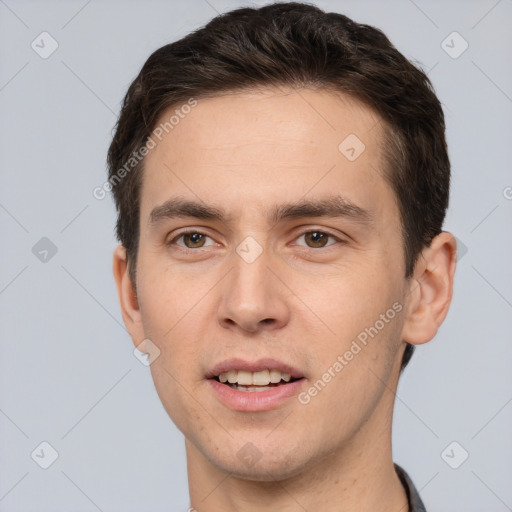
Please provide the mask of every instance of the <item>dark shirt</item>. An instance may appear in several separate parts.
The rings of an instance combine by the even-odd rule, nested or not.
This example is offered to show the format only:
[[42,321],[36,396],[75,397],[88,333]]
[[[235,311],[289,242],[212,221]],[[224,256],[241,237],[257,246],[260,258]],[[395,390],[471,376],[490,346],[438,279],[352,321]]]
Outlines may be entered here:
[[398,475],[407,495],[408,499],[409,508],[409,512],[426,512],[425,507],[413,483],[408,475],[401,467],[396,464],[394,464],[397,475]]

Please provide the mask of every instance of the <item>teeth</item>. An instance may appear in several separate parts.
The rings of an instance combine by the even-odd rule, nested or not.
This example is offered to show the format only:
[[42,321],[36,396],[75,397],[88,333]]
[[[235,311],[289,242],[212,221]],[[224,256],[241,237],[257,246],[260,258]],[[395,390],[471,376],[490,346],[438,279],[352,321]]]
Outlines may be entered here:
[[266,386],[251,387],[245,386],[247,387],[240,387],[236,386],[235,389],[239,391],[250,392],[259,392],[264,391],[271,390],[274,388]]
[[281,378],[281,372],[276,370],[271,370],[270,373],[270,382],[272,383],[276,383],[280,382]]
[[[270,381],[270,377],[269,372],[268,370],[264,370],[262,371],[253,373],[252,376],[252,384],[254,385],[263,386],[267,385]],[[240,380],[240,371],[239,374],[239,384],[243,384]]]
[[[291,378],[291,374],[281,373],[281,371],[272,369],[273,370],[265,370],[257,372],[240,371],[232,370],[219,374],[219,379],[221,383],[237,384],[240,386],[266,386],[271,383],[276,384],[282,381],[286,382],[290,382]],[[254,390],[258,389],[259,388],[254,388]]]
[[248,386],[253,384],[253,375],[251,372],[245,371],[238,371],[237,382],[240,385]]

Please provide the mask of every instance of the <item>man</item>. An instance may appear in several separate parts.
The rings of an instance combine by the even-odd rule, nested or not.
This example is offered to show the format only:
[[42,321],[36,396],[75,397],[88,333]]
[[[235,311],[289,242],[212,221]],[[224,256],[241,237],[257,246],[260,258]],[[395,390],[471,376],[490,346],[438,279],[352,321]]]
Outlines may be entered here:
[[238,511],[421,511],[425,508],[406,472],[392,462],[391,431],[394,396],[401,369],[408,363],[413,347],[431,340],[447,314],[452,295],[457,248],[453,236],[441,230],[448,202],[450,168],[445,141],[443,112],[426,75],[406,60],[379,30],[305,4],[282,3],[255,9],[244,8],[219,16],[203,28],[153,53],[127,92],[108,156],[111,186],[119,213],[117,231],[121,244],[114,253],[114,271],[124,321],[136,347],[148,353],[154,383],[165,409],[185,437],[191,505],[197,512]]

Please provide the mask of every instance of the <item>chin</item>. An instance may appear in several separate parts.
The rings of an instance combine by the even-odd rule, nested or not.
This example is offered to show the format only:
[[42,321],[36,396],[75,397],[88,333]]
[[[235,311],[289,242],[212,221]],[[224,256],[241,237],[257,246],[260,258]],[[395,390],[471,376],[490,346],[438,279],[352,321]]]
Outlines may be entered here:
[[[240,442],[236,441],[219,446],[217,450],[212,450],[212,444],[208,443],[199,446],[200,452],[217,469],[234,477],[245,480],[263,482],[270,482],[283,481],[299,475],[316,464],[321,457],[318,450],[313,447],[306,446],[304,440],[295,442],[285,445],[285,440],[278,439],[273,443],[269,443],[267,438],[265,445],[265,435],[259,439],[254,437],[254,444],[247,440],[249,436]],[[264,446],[261,450],[255,446]]]
[[282,458],[279,460],[265,461],[263,457],[251,467],[238,461],[234,462],[232,459],[227,465],[221,463],[216,466],[222,471],[228,473],[234,478],[258,482],[272,482],[288,480],[302,473],[308,465],[303,461],[293,460]]

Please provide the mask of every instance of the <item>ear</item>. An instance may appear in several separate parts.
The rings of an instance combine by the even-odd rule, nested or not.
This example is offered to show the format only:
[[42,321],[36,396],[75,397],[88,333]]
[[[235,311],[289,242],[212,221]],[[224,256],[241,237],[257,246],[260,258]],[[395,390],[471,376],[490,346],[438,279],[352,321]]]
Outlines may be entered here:
[[121,244],[114,250],[113,261],[113,273],[117,288],[118,294],[123,320],[135,346],[138,346],[144,339],[144,331],[141,319],[141,315],[137,299],[135,288],[129,274],[129,267],[126,256],[126,249]]
[[406,316],[402,332],[402,340],[415,345],[426,343],[434,337],[447,314],[451,302],[453,291],[453,282],[456,265],[456,241],[453,235],[447,232],[442,232],[433,239],[429,247],[424,249],[416,264],[413,276],[410,280],[410,286],[406,303]]

